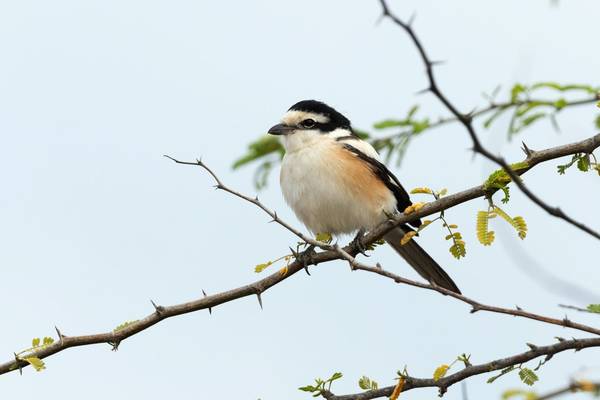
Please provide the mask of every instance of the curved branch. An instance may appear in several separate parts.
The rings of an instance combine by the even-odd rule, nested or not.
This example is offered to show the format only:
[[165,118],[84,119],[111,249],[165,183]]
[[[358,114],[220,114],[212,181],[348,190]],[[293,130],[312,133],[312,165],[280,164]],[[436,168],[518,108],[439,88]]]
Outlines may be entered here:
[[[568,350],[573,350],[578,351],[584,348],[596,347],[600,347],[600,338],[589,338],[587,339],[580,339],[564,340],[552,345],[544,346],[536,346],[530,345],[531,350],[512,356],[495,360],[487,363],[469,366],[460,371],[437,380],[432,379],[407,377],[403,387],[402,392],[417,388],[430,387],[439,387],[440,395],[446,392],[447,388],[456,383],[473,376],[503,369],[507,367],[514,366],[530,361],[541,356],[548,360],[556,354]],[[322,394],[328,400],[368,400],[383,397],[389,397],[394,390],[394,386],[389,386],[379,389],[360,393],[344,395],[335,395],[328,391]]]
[[503,158],[494,155],[482,145],[476,133],[472,123],[473,118],[473,114],[463,114],[440,90],[433,71],[434,64],[427,54],[422,43],[411,26],[411,22],[406,23],[391,12],[387,4],[386,0],[379,0],[382,8],[383,16],[390,18],[395,24],[399,26],[408,34],[416,48],[425,67],[427,76],[429,81],[429,86],[427,90],[433,93],[465,128],[469,135],[473,144],[473,151],[479,154],[501,166],[525,195],[532,201],[551,215],[561,219],[580,229],[594,237],[600,240],[600,234],[586,225],[572,218],[565,213],[558,207],[551,206],[525,186],[518,176]]
[[[205,309],[210,310],[219,305],[244,297],[256,295],[262,305],[261,294],[265,291],[308,266],[335,260],[345,259],[338,247],[325,244],[307,238],[307,242],[328,250],[302,257],[302,262],[297,260],[290,264],[286,271],[276,272],[260,280],[241,287],[176,305],[166,306],[154,305],[155,311],[142,319],[131,323],[119,330],[96,334],[76,336],[66,336],[58,331],[59,340],[52,344],[35,349],[27,353],[27,357],[36,357],[42,359],[73,347],[103,343],[111,344],[115,350],[122,341],[168,318]],[[442,198],[427,204],[416,212],[408,215],[399,215],[381,224],[363,237],[363,245],[372,244],[396,226],[418,217],[424,217],[486,195],[484,188],[480,185]],[[572,154],[591,151],[600,146],[600,134],[585,140],[544,150],[530,152],[526,160],[529,164],[529,169],[540,163]],[[277,222],[301,238],[307,237],[279,218],[275,212],[270,210],[257,199],[247,196],[228,188],[220,182],[217,176],[200,161],[192,162],[183,162],[178,163],[199,166],[207,170],[215,179],[218,187],[261,208]],[[0,364],[0,375],[25,367],[29,364],[21,358],[16,358]],[[359,252],[358,245],[353,243],[341,249],[344,253],[353,257]],[[571,325],[562,325],[593,333],[592,328],[570,322]],[[531,318],[535,314],[527,315],[518,315],[512,309],[510,314],[545,322],[541,317]],[[521,169],[520,174],[527,171]]]
[[432,290],[459,300],[471,306],[471,313],[482,311],[516,316],[539,321],[549,324],[576,329],[582,331],[595,334],[600,336],[600,329],[585,325],[573,322],[566,317],[562,319],[551,318],[525,311],[518,307],[515,309],[510,309],[494,306],[484,304],[465,296],[436,285],[411,280],[383,269],[379,263],[374,267],[358,262],[355,258],[337,246],[336,250],[343,258],[349,262],[352,270],[360,270],[373,273],[391,279],[395,282],[425,289]]

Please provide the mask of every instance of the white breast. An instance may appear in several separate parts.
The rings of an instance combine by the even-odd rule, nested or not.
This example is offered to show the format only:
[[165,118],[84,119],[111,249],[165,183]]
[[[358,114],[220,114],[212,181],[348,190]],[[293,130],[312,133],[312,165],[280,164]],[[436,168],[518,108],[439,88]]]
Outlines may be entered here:
[[[307,141],[303,138],[297,137],[306,145],[299,145],[299,142],[290,142],[294,135],[290,135],[286,144],[287,151],[282,163],[280,181],[284,198],[307,228],[314,233],[327,233],[337,234],[350,233],[362,228],[369,229],[385,219],[385,213],[394,213],[396,201],[392,193],[376,179],[368,167],[351,154],[342,148],[342,143],[335,141],[335,137],[322,135],[319,139]],[[362,150],[377,153],[366,143],[362,142],[371,149]],[[364,148],[359,140],[355,142]],[[357,168],[355,163],[359,163]]]

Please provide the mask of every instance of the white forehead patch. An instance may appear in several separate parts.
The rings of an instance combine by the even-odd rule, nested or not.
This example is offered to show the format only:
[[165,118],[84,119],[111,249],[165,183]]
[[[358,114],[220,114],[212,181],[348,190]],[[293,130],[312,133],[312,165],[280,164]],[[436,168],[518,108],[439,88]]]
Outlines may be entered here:
[[283,116],[282,121],[285,125],[293,126],[297,126],[301,121],[308,119],[312,119],[319,123],[328,123],[330,119],[326,116],[320,114],[309,112],[292,110],[289,111]]

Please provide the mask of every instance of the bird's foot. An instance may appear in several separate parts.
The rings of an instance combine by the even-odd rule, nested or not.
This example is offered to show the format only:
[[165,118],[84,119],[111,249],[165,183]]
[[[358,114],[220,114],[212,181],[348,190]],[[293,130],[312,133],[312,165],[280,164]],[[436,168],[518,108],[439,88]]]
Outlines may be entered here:
[[356,247],[359,253],[367,257],[369,257],[369,255],[365,252],[370,249],[364,246],[363,242],[363,238],[365,233],[365,229],[360,229],[357,233],[355,237],[351,242],[350,245]]
[[293,255],[298,262],[301,263],[307,274],[310,275],[308,267],[313,264],[312,259],[316,253],[314,245],[309,245],[305,250],[301,252],[292,250]]

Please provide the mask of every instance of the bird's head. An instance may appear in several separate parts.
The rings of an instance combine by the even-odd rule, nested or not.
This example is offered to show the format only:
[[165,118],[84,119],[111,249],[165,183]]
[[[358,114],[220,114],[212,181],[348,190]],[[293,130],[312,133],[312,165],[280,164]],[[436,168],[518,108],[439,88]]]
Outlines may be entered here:
[[317,143],[321,140],[353,135],[350,122],[347,118],[333,108],[322,102],[314,100],[303,100],[293,105],[286,113],[283,117],[280,123],[269,129],[268,133],[274,135],[279,135],[283,145],[288,153]]

